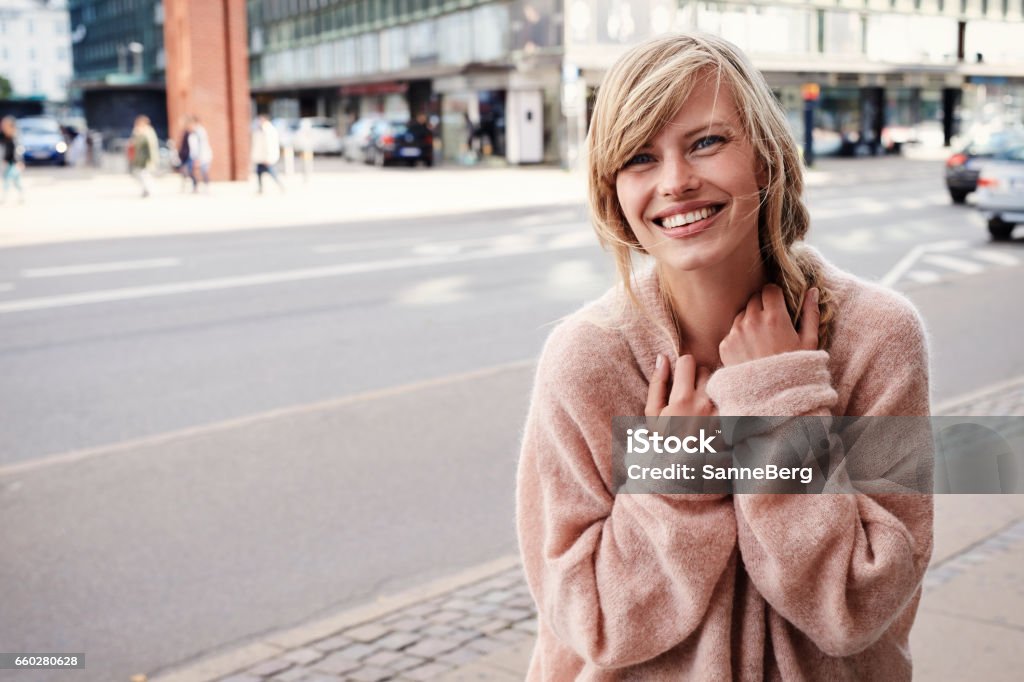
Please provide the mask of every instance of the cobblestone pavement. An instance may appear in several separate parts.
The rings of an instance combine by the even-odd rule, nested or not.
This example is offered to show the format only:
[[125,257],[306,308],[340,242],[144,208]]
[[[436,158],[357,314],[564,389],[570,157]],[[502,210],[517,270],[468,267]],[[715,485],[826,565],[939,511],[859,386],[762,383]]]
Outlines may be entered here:
[[[513,566],[421,601],[291,647],[279,648],[259,662],[252,660],[228,675],[177,674],[154,682],[291,682],[408,682],[428,680],[509,682],[523,679],[537,626],[536,613],[519,566]],[[1024,519],[1019,519],[931,566],[924,582],[926,595],[936,591],[960,575],[983,564],[1001,561],[1024,545]],[[941,407],[944,415],[1024,415],[1024,380],[1019,380]]]

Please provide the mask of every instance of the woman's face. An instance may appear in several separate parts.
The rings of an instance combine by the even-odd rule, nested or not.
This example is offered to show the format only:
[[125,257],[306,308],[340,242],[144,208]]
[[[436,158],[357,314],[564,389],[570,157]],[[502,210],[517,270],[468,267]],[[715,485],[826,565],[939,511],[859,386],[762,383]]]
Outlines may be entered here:
[[697,87],[670,122],[630,159],[616,176],[617,195],[624,214],[641,245],[663,266],[676,270],[692,271],[724,265],[747,268],[759,259],[758,230],[759,191],[763,178],[758,177],[758,161],[740,123],[731,87],[724,83],[716,90],[715,86]]

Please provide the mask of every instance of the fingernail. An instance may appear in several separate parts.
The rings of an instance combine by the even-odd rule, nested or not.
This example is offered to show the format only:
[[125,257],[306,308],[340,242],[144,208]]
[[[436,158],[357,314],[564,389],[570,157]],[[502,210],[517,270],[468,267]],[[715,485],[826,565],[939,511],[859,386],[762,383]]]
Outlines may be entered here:
[[657,355],[656,362],[656,369],[661,369],[662,366],[664,361],[663,357],[660,353]]
[[819,290],[815,287],[810,289],[810,294],[812,303],[817,304],[819,301]]

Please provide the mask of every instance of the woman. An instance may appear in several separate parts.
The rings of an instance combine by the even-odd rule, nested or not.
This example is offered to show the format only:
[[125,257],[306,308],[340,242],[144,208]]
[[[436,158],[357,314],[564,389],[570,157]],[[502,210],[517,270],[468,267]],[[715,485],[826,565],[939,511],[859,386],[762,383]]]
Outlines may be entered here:
[[19,201],[24,202],[24,193],[21,181],[21,177],[24,166],[21,147],[19,143],[16,119],[12,116],[5,116],[0,123],[0,146],[2,153],[4,166],[3,173],[3,201],[6,202],[9,188],[13,185],[19,196]]
[[131,148],[130,163],[131,172],[141,185],[143,198],[149,197],[152,192],[152,172],[156,167],[159,156],[159,141],[147,115],[138,115],[135,120],[130,141]]
[[[518,473],[517,520],[524,570],[539,611],[539,634],[530,669],[530,680],[911,679],[908,639],[932,545],[932,503],[926,495],[804,494],[614,495],[611,420],[617,415],[928,415],[929,411],[927,348],[920,318],[904,298],[839,271],[800,242],[808,229],[800,157],[785,117],[763,78],[733,45],[708,35],[672,35],[635,47],[612,68],[600,90],[588,139],[591,214],[600,240],[616,257],[621,285],[559,325],[546,343],[538,369]],[[634,272],[633,254],[648,254],[655,267]]]

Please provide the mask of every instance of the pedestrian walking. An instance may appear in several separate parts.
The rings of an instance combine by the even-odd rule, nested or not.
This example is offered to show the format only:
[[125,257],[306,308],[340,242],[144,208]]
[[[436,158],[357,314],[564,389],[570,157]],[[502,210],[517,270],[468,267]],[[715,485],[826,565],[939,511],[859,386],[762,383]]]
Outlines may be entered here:
[[140,115],[136,117],[130,141],[129,153],[131,173],[141,185],[143,198],[149,197],[152,193],[152,171],[156,166],[159,155],[159,141],[147,115]]
[[209,191],[210,185],[210,169],[214,156],[212,145],[207,130],[202,124],[198,116],[193,115],[191,120],[192,128],[195,138],[195,150],[194,152],[195,164],[198,168],[200,178],[206,191]]
[[[911,680],[910,636],[933,543],[931,495],[855,493],[844,463],[814,470],[835,494],[617,494],[612,423],[613,416],[772,416],[757,434],[767,439],[800,427],[790,416],[929,415],[927,340],[919,314],[905,298],[839,270],[802,241],[809,227],[799,150],[781,108],[763,77],[737,47],[706,34],[674,34],[643,43],[623,55],[609,71],[598,93],[588,140],[589,204],[598,240],[615,255],[619,286],[560,323],[545,344],[538,366],[518,471],[517,527],[525,574],[539,610],[539,631],[527,679],[678,680]],[[927,453],[929,436],[888,443],[887,465]],[[650,268],[634,268],[633,257],[649,256]]]
[[182,177],[181,191],[184,192],[189,181],[194,192],[198,191],[195,173],[195,162],[198,149],[198,141],[193,126],[191,117],[184,117],[182,121],[182,135],[177,151],[179,164],[178,169]]
[[252,134],[251,149],[252,160],[255,165],[259,193],[263,194],[263,175],[268,174],[283,192],[284,186],[275,171],[275,165],[280,158],[280,146],[279,135],[269,119],[265,114],[259,114],[256,124]]
[[0,122],[0,148],[2,148],[3,170],[3,202],[6,202],[10,187],[14,187],[18,194],[19,202],[23,203],[25,199],[22,183],[22,172],[24,168],[23,154],[19,139],[16,120],[13,116],[6,116]]

